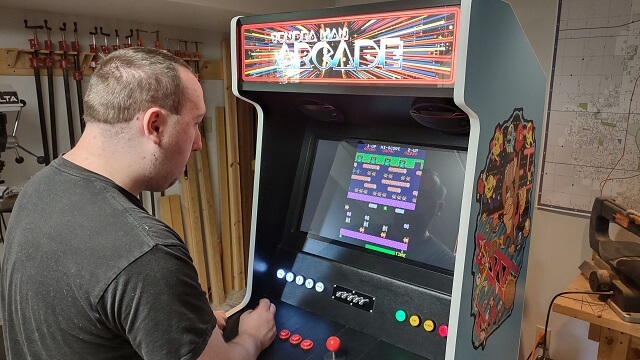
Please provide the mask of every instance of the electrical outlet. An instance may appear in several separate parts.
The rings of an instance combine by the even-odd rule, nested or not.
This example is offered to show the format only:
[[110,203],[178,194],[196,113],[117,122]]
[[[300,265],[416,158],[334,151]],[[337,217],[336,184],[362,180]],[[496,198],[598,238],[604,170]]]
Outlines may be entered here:
[[[538,325],[537,324],[536,330],[535,341],[537,341],[540,336],[544,333],[544,326]],[[550,342],[551,338],[551,329],[547,329],[547,333],[546,342],[547,349],[549,349]]]

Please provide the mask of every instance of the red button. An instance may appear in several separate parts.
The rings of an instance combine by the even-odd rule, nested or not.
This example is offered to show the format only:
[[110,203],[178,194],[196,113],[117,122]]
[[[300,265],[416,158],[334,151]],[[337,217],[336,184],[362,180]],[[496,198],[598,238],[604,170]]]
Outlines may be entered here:
[[280,331],[278,336],[281,340],[285,340],[289,338],[290,336],[290,332],[291,331],[284,329]]
[[293,334],[290,338],[289,341],[291,344],[296,345],[300,344],[302,340],[302,338],[301,336],[297,334]]
[[300,345],[301,348],[306,351],[307,350],[311,349],[313,346],[313,341],[306,339],[302,341]]
[[438,331],[439,335],[444,338],[446,338],[448,335],[448,326],[444,324],[443,324],[439,326]]

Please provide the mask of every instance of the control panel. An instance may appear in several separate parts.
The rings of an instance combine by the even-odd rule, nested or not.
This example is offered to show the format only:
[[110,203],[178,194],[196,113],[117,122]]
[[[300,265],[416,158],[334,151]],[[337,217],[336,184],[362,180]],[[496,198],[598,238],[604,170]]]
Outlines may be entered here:
[[281,268],[274,271],[274,277],[284,286],[281,301],[321,316],[373,337],[392,344],[428,359],[444,359],[448,327],[450,296],[417,286],[341,264],[335,261],[303,253],[298,253],[292,267],[288,269]]

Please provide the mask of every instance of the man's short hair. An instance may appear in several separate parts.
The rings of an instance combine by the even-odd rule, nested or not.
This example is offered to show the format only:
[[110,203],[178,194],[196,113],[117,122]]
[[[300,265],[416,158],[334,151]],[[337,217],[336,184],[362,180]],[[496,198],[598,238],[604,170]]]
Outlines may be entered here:
[[423,176],[425,174],[433,176],[437,181],[438,186],[433,191],[438,201],[443,201],[446,195],[446,188],[443,184],[440,178],[438,173],[429,168],[425,168]]
[[131,121],[141,112],[153,107],[157,107],[176,115],[180,113],[186,95],[178,71],[178,66],[190,70],[189,66],[181,59],[165,51],[151,48],[135,47],[116,51],[102,59],[92,76],[90,84],[84,97],[84,118],[86,122],[95,122],[109,124],[121,124]]

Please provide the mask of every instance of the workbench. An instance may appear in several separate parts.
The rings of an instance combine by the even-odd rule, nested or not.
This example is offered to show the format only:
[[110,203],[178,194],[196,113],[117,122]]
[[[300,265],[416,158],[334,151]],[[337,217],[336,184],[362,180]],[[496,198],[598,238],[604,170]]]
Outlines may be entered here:
[[[552,307],[553,312],[569,316],[590,323],[588,334],[589,339],[599,343],[597,360],[640,360],[640,324],[635,324],[622,321],[605,302],[600,301],[597,295],[572,294],[558,297]],[[578,275],[567,287],[564,291],[591,291],[588,281],[583,275]]]

